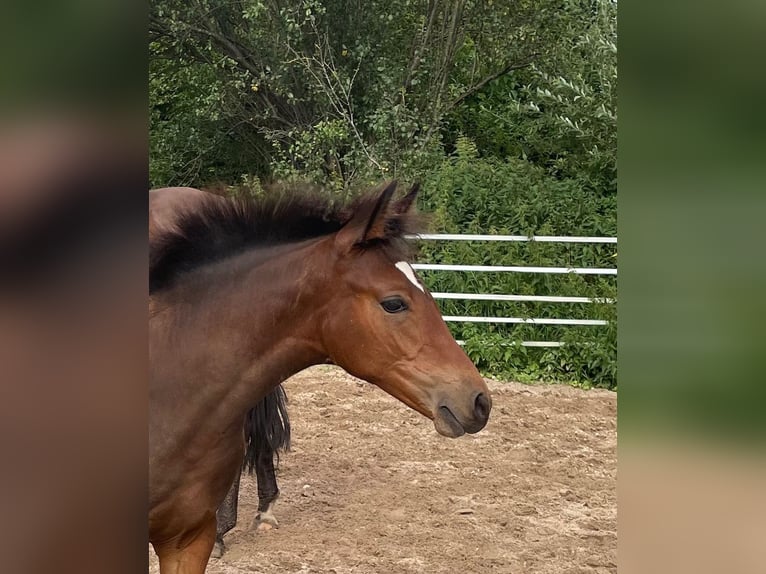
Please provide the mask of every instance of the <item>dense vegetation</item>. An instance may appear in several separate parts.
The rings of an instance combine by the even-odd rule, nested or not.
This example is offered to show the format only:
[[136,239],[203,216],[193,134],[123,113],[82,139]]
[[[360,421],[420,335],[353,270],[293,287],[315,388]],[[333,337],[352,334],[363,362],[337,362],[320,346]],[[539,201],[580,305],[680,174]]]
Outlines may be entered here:
[[[342,197],[387,178],[423,182],[422,208],[433,213],[433,231],[554,235],[616,235],[616,2],[605,0],[394,0],[365,2],[342,0],[153,0],[151,12],[151,176],[153,185],[224,183],[257,189],[270,180],[310,180]],[[457,338],[466,340],[466,350],[486,373],[526,380],[557,380],[616,388],[616,312],[614,304],[442,301],[446,314],[609,319],[609,326],[570,326],[450,324]],[[615,267],[616,250],[610,245],[423,242],[421,261],[456,263]],[[616,297],[616,278],[570,275],[424,272],[425,281],[435,291]],[[524,340],[567,341],[562,348],[524,348],[517,343]]]

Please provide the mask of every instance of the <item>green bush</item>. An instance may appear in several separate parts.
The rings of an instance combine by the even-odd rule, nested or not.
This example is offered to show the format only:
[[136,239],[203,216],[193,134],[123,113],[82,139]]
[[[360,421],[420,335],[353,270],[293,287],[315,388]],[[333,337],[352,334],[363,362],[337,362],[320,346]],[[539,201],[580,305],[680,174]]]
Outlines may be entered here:
[[[545,235],[614,236],[616,232],[614,197],[600,197],[583,191],[574,181],[556,179],[524,161],[477,158],[470,141],[463,139],[458,142],[458,155],[447,159],[425,178],[422,204],[425,210],[433,213],[432,230],[443,233],[464,233]],[[616,305],[605,303],[560,303],[439,300],[444,315],[539,317],[608,320],[608,326],[581,326],[451,323],[450,327],[455,337],[466,341],[466,351],[485,373],[503,378],[568,382],[586,386],[616,388]],[[616,267],[616,249],[614,244],[573,244],[517,242],[422,241],[418,261],[430,263],[578,267]],[[430,290],[435,292],[581,296],[616,300],[616,277],[595,275],[420,271]],[[566,342],[561,348],[521,347],[520,342],[526,340]]]

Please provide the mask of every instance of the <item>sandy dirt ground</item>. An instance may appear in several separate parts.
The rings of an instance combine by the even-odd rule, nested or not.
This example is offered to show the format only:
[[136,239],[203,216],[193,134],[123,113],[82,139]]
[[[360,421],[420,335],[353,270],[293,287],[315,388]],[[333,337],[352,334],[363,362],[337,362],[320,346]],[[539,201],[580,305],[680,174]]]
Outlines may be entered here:
[[[617,467],[616,394],[604,390],[584,391],[564,386],[535,386],[488,381],[494,398],[489,425],[479,434],[452,440],[436,435],[432,423],[373,386],[354,379],[335,367],[321,366],[305,371],[286,382],[293,428],[293,451],[283,456],[277,477],[282,494],[275,511],[281,527],[261,533],[248,528],[256,512],[257,495],[254,477],[243,476],[238,526],[226,536],[227,552],[222,559],[210,559],[208,574],[289,573],[365,574],[370,573],[608,573],[617,572]],[[158,572],[156,557],[150,550],[150,573]]]

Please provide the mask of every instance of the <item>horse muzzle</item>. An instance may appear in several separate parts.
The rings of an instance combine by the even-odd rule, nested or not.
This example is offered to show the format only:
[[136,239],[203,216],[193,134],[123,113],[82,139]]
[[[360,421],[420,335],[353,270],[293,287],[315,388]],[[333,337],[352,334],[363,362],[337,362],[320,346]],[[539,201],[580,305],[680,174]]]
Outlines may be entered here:
[[469,408],[460,409],[450,404],[449,400],[442,401],[433,416],[434,427],[438,433],[446,437],[455,438],[459,437],[466,433],[473,434],[478,432],[486,426],[491,409],[491,400],[488,393],[479,392],[474,394]]

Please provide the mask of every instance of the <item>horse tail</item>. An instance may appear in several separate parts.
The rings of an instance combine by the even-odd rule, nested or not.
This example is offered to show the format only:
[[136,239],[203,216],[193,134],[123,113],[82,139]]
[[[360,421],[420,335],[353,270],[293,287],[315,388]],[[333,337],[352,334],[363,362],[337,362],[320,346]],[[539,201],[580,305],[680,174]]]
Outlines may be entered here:
[[291,438],[291,428],[286,405],[288,399],[281,383],[277,388],[265,397],[253,408],[246,414],[245,428],[246,450],[243,467],[252,475],[259,457],[270,452],[276,455],[276,459],[278,464],[280,451],[285,452],[289,451]]

